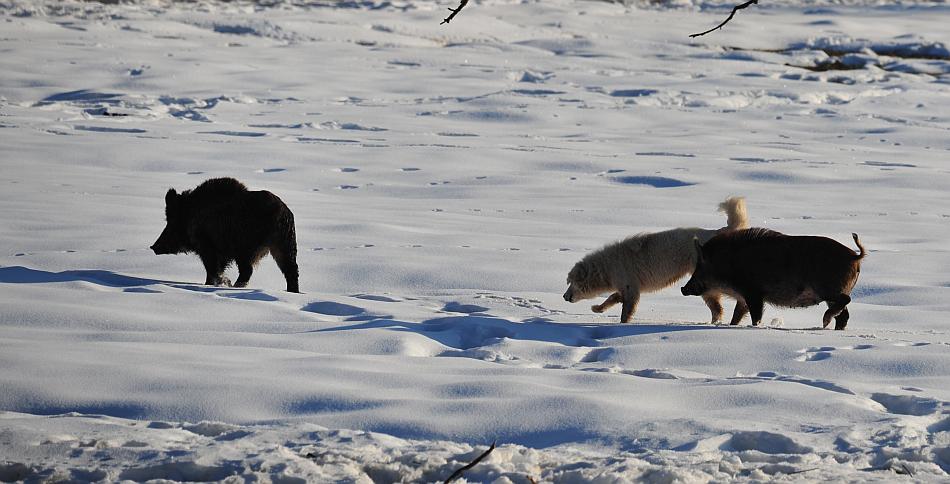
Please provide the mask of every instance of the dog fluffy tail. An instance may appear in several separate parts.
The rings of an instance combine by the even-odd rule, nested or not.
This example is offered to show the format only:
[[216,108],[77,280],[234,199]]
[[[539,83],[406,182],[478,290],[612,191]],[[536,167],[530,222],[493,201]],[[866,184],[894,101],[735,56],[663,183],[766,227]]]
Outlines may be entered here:
[[719,205],[719,211],[727,213],[727,226],[722,230],[740,230],[748,228],[748,216],[744,197],[729,197]]

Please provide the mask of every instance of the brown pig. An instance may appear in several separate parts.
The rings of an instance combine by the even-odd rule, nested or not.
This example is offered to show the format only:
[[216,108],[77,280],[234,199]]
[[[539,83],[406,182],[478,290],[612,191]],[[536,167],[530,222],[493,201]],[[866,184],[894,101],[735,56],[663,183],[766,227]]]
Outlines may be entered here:
[[716,292],[737,298],[737,306],[731,324],[737,325],[748,311],[751,316],[753,326],[758,325],[762,317],[764,302],[781,307],[808,307],[827,301],[828,307],[823,316],[823,328],[834,318],[836,331],[845,329],[849,318],[847,304],[851,301],[850,294],[860,273],[860,261],[867,255],[856,234],[852,234],[859,253],[829,238],[817,236],[791,236],[763,228],[754,228],[719,234],[703,244],[696,240],[697,266],[692,276],[681,290],[683,295],[700,295]]

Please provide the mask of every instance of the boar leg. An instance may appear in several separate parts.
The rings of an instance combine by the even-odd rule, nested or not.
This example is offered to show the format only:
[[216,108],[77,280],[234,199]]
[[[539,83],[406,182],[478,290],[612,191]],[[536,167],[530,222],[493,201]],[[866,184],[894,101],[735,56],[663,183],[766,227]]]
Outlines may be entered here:
[[757,294],[743,294],[743,298],[745,301],[751,317],[753,326],[758,326],[762,318],[764,307],[764,301],[762,296]]
[[635,312],[639,301],[640,295],[639,291],[628,286],[622,294],[623,299],[622,302],[621,323],[628,323]]
[[717,294],[705,294],[701,296],[711,312],[711,324],[716,324],[722,320],[723,310],[720,300],[720,296]]
[[236,261],[239,272],[238,279],[235,281],[234,286],[240,288],[246,287],[249,280],[253,272],[253,263],[249,260],[241,258]]
[[835,330],[844,330],[847,325],[849,318],[849,310],[845,307],[835,318],[836,325],[835,326]]
[[749,309],[745,302],[741,299],[737,299],[736,304],[733,315],[731,320],[730,325],[738,325],[749,311]]
[[596,305],[591,306],[591,310],[596,313],[602,313],[611,307],[621,302],[623,298],[619,292],[615,292],[608,297],[602,304]]
[[293,245],[287,244],[274,245],[270,249],[271,254],[284,276],[287,283],[287,291],[292,292],[299,293],[299,276],[298,267],[296,261],[296,246],[294,242]]
[[214,286],[222,285],[225,286],[230,286],[230,281],[223,274],[228,262],[210,253],[200,253],[199,256],[206,270],[206,280],[204,284]]
[[[833,316],[836,320],[836,329],[844,329],[847,323],[849,316],[847,313],[846,306],[851,300],[850,296],[845,294],[841,294],[827,301],[828,309],[825,313],[823,319],[823,328],[829,325]],[[845,314],[842,321],[837,318],[841,313]]]

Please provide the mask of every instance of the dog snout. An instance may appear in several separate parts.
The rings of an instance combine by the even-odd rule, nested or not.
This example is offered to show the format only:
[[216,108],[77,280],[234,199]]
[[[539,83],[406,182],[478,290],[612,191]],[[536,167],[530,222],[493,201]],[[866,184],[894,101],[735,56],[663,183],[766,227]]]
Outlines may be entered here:
[[683,286],[681,289],[681,291],[682,295],[687,296],[689,295],[686,286]]
[[564,294],[563,297],[565,301],[569,302],[573,302],[573,297],[572,292],[569,288]]

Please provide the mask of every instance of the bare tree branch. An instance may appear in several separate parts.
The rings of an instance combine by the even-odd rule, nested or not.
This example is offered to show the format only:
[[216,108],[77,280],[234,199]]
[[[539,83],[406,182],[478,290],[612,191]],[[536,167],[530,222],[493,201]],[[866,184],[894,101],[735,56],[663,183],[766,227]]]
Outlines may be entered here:
[[469,0],[461,0],[459,5],[456,9],[448,8],[448,10],[452,13],[441,22],[440,25],[450,23],[453,18],[466,6]]
[[718,29],[720,29],[732,19],[738,10],[746,8],[754,4],[758,5],[758,0],[750,0],[743,3],[735,6],[728,17],[721,23],[715,27],[703,32],[689,35],[690,38],[694,38],[696,37],[705,35]]
[[[495,448],[497,442],[493,442],[489,449],[487,450],[470,463],[459,469],[454,472],[449,478],[444,481],[444,484],[448,484],[457,479],[461,477],[464,472],[470,469],[476,465],[482,460],[490,454]],[[466,0],[463,0],[463,6]]]

